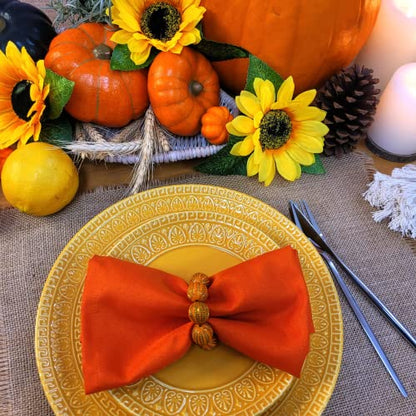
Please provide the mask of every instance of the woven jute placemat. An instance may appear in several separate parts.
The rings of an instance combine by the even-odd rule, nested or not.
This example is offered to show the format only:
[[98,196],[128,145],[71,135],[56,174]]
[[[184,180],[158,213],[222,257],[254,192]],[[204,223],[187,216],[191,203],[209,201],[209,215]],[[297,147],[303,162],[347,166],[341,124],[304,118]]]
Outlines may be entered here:
[[[412,332],[416,334],[416,257],[409,245],[399,234],[389,230],[384,223],[376,224],[371,217],[372,207],[361,197],[369,181],[362,157],[352,154],[341,159],[324,159],[327,174],[319,176],[305,175],[293,184],[278,178],[267,188],[257,182],[256,178],[236,176],[222,177],[202,175],[172,180],[177,183],[200,183],[220,186],[244,192],[266,202],[287,216],[289,199],[306,199],[315,213],[318,221],[333,245],[346,261],[408,327]],[[48,273],[60,252],[75,233],[88,221],[104,209],[126,196],[126,188],[99,189],[79,196],[62,211],[49,217],[37,218],[28,216],[13,209],[0,210],[0,256],[1,262],[0,285],[0,416],[47,416],[52,414],[40,384],[35,360],[34,339],[37,304]],[[382,365],[342,296],[340,296],[344,322],[344,352],[338,383],[323,415],[414,415],[416,407],[416,355],[414,350],[355,288],[351,287],[376,334],[409,393],[409,399],[402,398]],[[152,187],[166,184],[156,183]]]

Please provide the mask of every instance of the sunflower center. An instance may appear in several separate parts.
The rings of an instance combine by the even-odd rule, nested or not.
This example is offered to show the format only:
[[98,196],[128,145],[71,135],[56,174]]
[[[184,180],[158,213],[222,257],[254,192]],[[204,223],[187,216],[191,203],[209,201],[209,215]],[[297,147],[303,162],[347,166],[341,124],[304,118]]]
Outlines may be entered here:
[[151,39],[157,39],[163,42],[166,42],[173,38],[179,29],[181,21],[181,14],[175,7],[165,2],[157,2],[149,6],[144,12],[140,20],[140,26],[144,34]]
[[263,151],[268,150],[277,149],[284,145],[289,139],[292,129],[292,124],[290,118],[287,113],[281,110],[270,110],[262,119],[260,125],[260,141]]
[[27,116],[28,112],[32,106],[34,102],[30,97],[30,88],[33,83],[27,80],[22,80],[15,85],[13,89],[11,97],[11,101],[13,109],[17,116],[25,121],[28,121],[32,118]]

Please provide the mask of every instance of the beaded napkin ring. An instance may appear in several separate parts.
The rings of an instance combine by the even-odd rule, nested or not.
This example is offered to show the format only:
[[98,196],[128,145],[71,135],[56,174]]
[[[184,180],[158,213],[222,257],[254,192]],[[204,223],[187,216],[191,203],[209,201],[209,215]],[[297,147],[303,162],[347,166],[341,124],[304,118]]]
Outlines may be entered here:
[[187,291],[187,296],[190,301],[193,302],[189,307],[188,312],[189,319],[194,323],[191,335],[193,342],[205,350],[211,350],[216,346],[216,342],[212,326],[207,322],[210,314],[209,309],[205,302],[208,297],[208,288],[211,282],[208,276],[202,273],[195,273],[191,279]]

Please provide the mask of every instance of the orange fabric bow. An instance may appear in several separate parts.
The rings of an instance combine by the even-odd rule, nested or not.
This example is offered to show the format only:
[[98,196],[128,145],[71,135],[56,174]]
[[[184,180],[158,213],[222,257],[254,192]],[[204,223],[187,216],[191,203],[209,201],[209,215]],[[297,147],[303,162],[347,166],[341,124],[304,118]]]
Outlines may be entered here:
[[[108,257],[94,256],[89,263],[82,299],[81,320],[82,364],[86,394],[130,384],[158,371],[182,357],[192,345],[191,330],[193,324],[188,317],[188,309],[191,303],[186,296],[188,284],[179,277],[148,267]],[[210,311],[209,321],[220,341],[254,359],[299,377],[304,360],[309,350],[309,336],[314,332],[308,294],[296,251],[289,246],[262,255],[215,274],[211,279],[207,304]]]

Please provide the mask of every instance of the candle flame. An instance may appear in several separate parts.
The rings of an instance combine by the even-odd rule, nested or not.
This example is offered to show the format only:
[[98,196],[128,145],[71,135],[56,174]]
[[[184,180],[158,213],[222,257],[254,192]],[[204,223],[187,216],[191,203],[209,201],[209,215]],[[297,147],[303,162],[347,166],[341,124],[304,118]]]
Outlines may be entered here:
[[413,18],[416,17],[416,4],[415,0],[393,0],[395,6],[409,18]]

